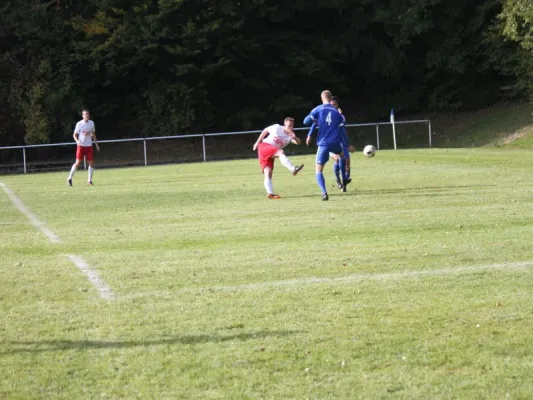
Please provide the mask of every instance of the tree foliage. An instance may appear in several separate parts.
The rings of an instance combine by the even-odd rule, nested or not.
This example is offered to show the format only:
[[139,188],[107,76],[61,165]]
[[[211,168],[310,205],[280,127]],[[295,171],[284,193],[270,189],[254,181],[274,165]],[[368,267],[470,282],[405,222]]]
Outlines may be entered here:
[[[364,118],[383,116],[390,107],[411,111],[474,106],[493,101],[500,85],[527,77],[531,47],[531,8],[529,0],[507,1],[502,8],[500,0],[475,1],[471,0],[328,0],[280,2],[269,0],[85,0],[5,0],[0,8],[0,141],[4,144],[56,141],[68,137],[82,107],[91,108],[103,137],[167,135],[196,131],[258,128],[290,114],[298,118],[317,102],[320,90],[329,88],[345,100],[345,104]],[[523,47],[504,41],[505,37],[517,40]]]
[[533,2],[530,0],[506,0],[500,17],[504,20],[504,27],[503,32],[505,36],[520,43],[522,47],[528,50],[533,50]]

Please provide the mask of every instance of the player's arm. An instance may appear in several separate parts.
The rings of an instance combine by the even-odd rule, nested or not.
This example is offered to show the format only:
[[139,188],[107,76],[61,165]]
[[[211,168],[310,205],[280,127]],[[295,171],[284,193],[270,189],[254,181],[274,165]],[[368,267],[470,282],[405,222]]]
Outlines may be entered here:
[[253,148],[254,152],[256,150],[258,146],[264,138],[268,135],[269,131],[268,128],[265,128],[262,132],[257,140],[254,145]]
[[320,106],[317,106],[311,111],[309,115],[305,117],[304,122],[305,125],[310,125],[317,122],[319,117],[319,112]]
[[301,141],[292,130],[291,132],[291,141],[293,144],[300,145],[301,143]]
[[350,147],[348,139],[344,122],[339,125],[339,130],[341,138],[341,141],[344,146],[348,148]]
[[100,151],[100,148],[97,142],[97,139],[95,131],[93,131],[92,139],[93,137],[93,142],[95,145],[97,151]]
[[[343,114],[342,116],[342,111],[339,107],[337,110],[341,115],[343,120],[343,123],[339,126],[339,130],[341,133],[341,137],[344,137],[346,140],[347,142],[348,138],[346,131],[346,120],[344,116]],[[355,147],[351,145],[349,145],[346,141],[345,145],[348,151],[348,152],[352,153],[356,151]]]
[[306,140],[306,144],[309,146],[311,142],[312,137],[317,127],[317,124],[315,123],[313,123],[310,128],[309,132],[308,132]]
[[73,135],[74,140],[78,146],[80,144],[79,141],[79,124],[77,123],[74,130]]

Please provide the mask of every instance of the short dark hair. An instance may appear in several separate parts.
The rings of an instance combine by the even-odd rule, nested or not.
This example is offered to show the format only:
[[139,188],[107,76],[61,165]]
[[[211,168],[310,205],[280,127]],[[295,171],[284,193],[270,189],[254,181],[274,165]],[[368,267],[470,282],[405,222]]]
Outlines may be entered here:
[[338,103],[339,99],[338,96],[333,96],[331,100],[333,101],[337,101]]

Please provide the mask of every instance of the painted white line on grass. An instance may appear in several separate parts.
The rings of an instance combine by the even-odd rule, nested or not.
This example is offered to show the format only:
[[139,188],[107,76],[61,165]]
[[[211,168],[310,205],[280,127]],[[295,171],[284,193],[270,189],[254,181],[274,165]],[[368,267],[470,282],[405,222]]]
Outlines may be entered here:
[[132,299],[144,297],[167,297],[175,294],[197,292],[232,292],[252,290],[250,291],[273,288],[319,284],[339,284],[366,281],[374,281],[397,280],[407,278],[417,278],[476,273],[491,270],[506,270],[527,269],[533,267],[533,261],[523,261],[525,262],[504,263],[487,265],[469,266],[461,266],[453,268],[385,273],[371,274],[355,274],[334,278],[319,278],[315,277],[276,281],[255,283],[229,286],[218,286],[194,288],[188,288],[175,291],[159,291],[138,293],[122,296],[119,299]]
[[[88,264],[82,257],[75,255],[67,255],[68,258],[75,264],[77,268],[85,274],[96,289],[98,290],[100,297],[106,300],[112,300],[114,297],[113,293],[109,287],[102,281],[97,271],[91,268]],[[0,182],[0,185],[4,190],[14,205],[30,220],[32,224],[38,228],[47,236],[51,243],[56,244],[60,243],[60,239],[35,216],[22,202],[4,183]]]
[[60,243],[60,239],[37,218],[21,201],[4,183],[0,182],[0,186],[4,189],[11,201],[19,210],[22,213],[28,218],[33,225],[39,229],[48,237],[51,242],[55,244]]
[[98,272],[90,267],[83,258],[80,257],[80,256],[68,254],[70,255],[67,255],[70,259],[79,269],[82,272],[87,276],[89,280],[98,291],[101,297],[106,300],[112,300],[114,297],[114,295],[110,288],[100,277]]

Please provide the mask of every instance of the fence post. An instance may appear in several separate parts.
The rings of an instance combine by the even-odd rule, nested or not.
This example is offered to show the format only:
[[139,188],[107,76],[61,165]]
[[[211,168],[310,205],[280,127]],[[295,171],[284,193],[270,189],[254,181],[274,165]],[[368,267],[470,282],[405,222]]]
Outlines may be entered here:
[[431,126],[431,122],[432,121],[428,120],[428,124],[429,138],[429,146],[431,149],[432,145],[432,137]]
[[28,173],[27,172],[26,155],[25,145],[23,148],[23,164],[24,174]]
[[395,124],[393,121],[392,126],[393,134],[393,138],[394,150],[397,150],[396,135]]
[[202,139],[203,153],[203,161],[205,162],[207,161],[206,156],[206,142],[205,135],[202,135]]
[[381,149],[380,148],[379,130],[379,126],[377,123],[376,125],[376,140],[377,150]]
[[144,158],[144,165],[147,166],[147,148],[146,139],[144,139],[143,142]]

